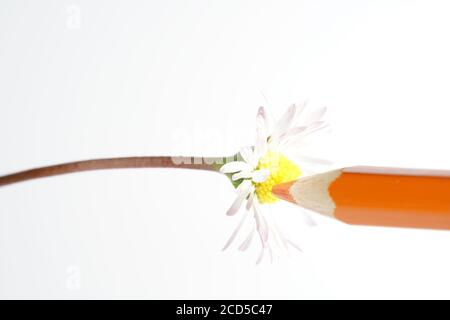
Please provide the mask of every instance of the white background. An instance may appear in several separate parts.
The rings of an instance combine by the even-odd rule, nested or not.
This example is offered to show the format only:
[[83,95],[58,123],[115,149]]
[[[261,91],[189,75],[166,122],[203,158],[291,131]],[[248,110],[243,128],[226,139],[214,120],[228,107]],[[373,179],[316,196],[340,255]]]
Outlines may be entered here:
[[[317,105],[327,105],[332,126],[330,157],[340,165],[357,164],[450,169],[449,149],[450,81],[450,4],[446,1],[219,1],[215,0],[177,1],[0,1],[0,174],[48,164],[91,158],[142,155],[228,155],[253,142],[255,112],[267,100],[272,113],[279,116],[288,104],[307,97]],[[227,179],[214,173],[176,170],[126,170],[86,173],[24,183],[0,189],[0,298],[435,298],[450,298],[450,232],[352,227],[317,217],[318,227],[306,227],[296,207],[282,203],[271,207],[300,241],[305,253],[255,267],[256,249],[244,254],[234,249],[222,253],[220,249],[240,218],[224,216],[235,194]]]

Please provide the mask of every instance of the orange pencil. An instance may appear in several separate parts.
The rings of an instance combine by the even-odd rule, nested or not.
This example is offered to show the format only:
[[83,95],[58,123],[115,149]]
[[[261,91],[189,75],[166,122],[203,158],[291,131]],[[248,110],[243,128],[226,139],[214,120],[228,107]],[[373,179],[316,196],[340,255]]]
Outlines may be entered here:
[[450,171],[365,167],[350,167],[315,175],[275,186],[271,192],[278,197],[319,213],[350,224],[365,225],[439,229],[450,229]]

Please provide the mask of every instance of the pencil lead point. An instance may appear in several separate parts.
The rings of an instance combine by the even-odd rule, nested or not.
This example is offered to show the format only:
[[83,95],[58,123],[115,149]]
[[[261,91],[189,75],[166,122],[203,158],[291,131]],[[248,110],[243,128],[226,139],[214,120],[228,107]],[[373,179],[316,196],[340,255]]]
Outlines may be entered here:
[[295,203],[294,199],[290,193],[290,189],[292,185],[295,181],[291,181],[291,182],[284,183],[273,186],[272,190],[272,194],[276,196],[277,198],[290,202]]

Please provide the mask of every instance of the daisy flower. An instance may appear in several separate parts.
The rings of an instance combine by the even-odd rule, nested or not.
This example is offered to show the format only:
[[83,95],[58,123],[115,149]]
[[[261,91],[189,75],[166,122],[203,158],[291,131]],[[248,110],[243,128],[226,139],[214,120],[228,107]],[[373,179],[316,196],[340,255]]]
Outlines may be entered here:
[[[238,213],[243,206],[245,211],[240,222],[225,245],[223,250],[227,249],[235,240],[249,216],[253,217],[251,230],[239,246],[239,250],[244,251],[249,247],[256,233],[261,246],[261,250],[256,264],[261,262],[268,251],[272,261],[274,246],[286,250],[291,246],[301,251],[297,245],[281,233],[275,221],[271,221],[262,208],[263,205],[276,203],[278,200],[271,192],[274,185],[294,180],[305,174],[314,172],[315,165],[329,163],[324,160],[307,156],[301,153],[302,148],[307,142],[307,137],[316,132],[328,127],[322,119],[327,108],[320,108],[308,113],[305,112],[306,103],[292,104],[277,122],[272,121],[264,107],[259,108],[256,119],[256,141],[254,146],[241,148],[237,161],[229,162],[220,167],[220,171],[230,177],[236,189],[237,195],[226,215],[232,216]],[[302,169],[298,166],[297,162],[302,164]]]
[[272,188],[276,185],[294,180],[304,175],[314,172],[314,165],[327,163],[323,160],[316,159],[303,154],[309,138],[312,134],[327,127],[322,118],[325,113],[325,108],[318,109],[311,112],[305,112],[305,103],[291,105],[281,119],[276,122],[272,121],[264,107],[259,108],[256,119],[256,140],[254,146],[242,148],[236,157],[229,158],[154,156],[123,157],[83,160],[35,168],[6,175],[0,177],[0,187],[35,179],[52,177],[71,173],[96,170],[134,168],[170,168],[204,170],[216,172],[220,171],[230,178],[237,191],[237,196],[226,214],[230,216],[236,215],[240,210],[244,211],[240,222],[223,248],[227,248],[236,240],[246,221],[251,220],[250,231],[239,245],[239,249],[243,251],[249,248],[254,238],[258,236],[261,249],[257,262],[261,262],[267,252],[273,257],[273,250],[279,248],[286,252],[291,246],[300,250],[297,245],[281,233],[274,219],[262,207],[267,205],[275,203],[279,200],[272,194]]

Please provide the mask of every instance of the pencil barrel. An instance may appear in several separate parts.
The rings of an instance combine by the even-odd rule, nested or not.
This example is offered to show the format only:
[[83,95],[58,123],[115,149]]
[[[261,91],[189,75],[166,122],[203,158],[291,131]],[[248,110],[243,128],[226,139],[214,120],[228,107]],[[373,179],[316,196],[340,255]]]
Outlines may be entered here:
[[450,177],[448,172],[434,172],[428,173],[421,170],[402,170],[397,173],[391,170],[371,170],[354,168],[342,169],[342,174],[330,184],[328,191],[335,204],[334,217],[349,224],[402,227],[442,229],[450,229]]

